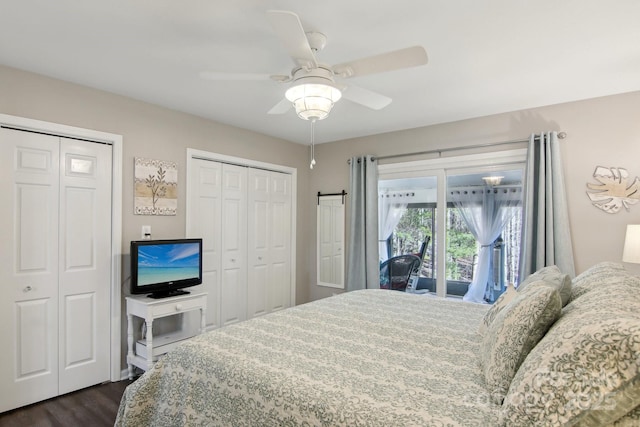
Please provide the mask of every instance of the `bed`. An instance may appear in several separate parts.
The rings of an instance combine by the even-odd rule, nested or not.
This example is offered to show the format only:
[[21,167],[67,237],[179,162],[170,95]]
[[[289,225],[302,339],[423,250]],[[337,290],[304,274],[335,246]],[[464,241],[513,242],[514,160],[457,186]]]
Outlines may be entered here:
[[[581,287],[556,270],[539,272],[528,283],[527,290],[512,292],[491,306],[387,290],[367,290],[345,293],[232,325],[198,336],[165,355],[148,371],[126,389],[118,413],[116,426],[447,426],[615,425],[620,426],[640,425],[640,370],[640,306],[640,281],[625,273],[615,284],[620,304],[599,286]],[[593,377],[589,377],[587,362],[602,352],[598,330],[612,331],[618,323],[623,323],[625,334],[604,339],[609,347],[623,346],[628,360],[617,357],[597,366]],[[593,301],[600,297],[622,311],[623,322],[608,322],[606,316],[597,315],[595,322],[584,317],[584,311],[603,312]],[[616,265],[583,274],[588,284],[621,273]],[[573,342],[587,334],[597,335],[583,346],[595,348],[577,352]],[[570,367],[557,367],[558,360],[570,361]],[[614,380],[601,381],[614,371]],[[581,367],[579,378],[575,378],[576,365]],[[591,390],[582,394],[586,384],[591,384]]]

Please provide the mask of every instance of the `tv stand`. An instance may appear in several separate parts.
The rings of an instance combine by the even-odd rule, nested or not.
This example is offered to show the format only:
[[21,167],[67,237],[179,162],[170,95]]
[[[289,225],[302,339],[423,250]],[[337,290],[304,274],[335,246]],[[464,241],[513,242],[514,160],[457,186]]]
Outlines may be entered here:
[[[127,340],[128,348],[127,355],[128,373],[129,379],[133,379],[133,365],[145,371],[152,367],[159,357],[170,350],[182,341],[204,332],[206,323],[207,292],[193,293],[184,292],[186,294],[156,299],[145,296],[126,296],[127,329]],[[159,318],[175,315],[200,309],[200,327],[198,332],[184,330],[176,333],[155,337],[155,343],[152,329],[153,321]],[[146,338],[134,339],[133,315],[144,320],[146,327]]]
[[190,291],[188,291],[180,289],[175,289],[175,290],[153,293],[147,295],[148,298],[156,299],[160,299],[172,297],[177,296],[190,294]]

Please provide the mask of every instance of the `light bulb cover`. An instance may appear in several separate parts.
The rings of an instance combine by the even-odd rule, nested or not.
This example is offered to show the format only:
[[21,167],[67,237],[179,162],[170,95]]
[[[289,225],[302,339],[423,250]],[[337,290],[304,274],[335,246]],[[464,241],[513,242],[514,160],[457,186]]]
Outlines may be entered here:
[[297,114],[301,118],[305,120],[321,120],[327,117],[333,106],[342,96],[341,91],[331,84],[323,79],[303,78],[300,83],[290,87],[285,94],[286,99],[293,103]]

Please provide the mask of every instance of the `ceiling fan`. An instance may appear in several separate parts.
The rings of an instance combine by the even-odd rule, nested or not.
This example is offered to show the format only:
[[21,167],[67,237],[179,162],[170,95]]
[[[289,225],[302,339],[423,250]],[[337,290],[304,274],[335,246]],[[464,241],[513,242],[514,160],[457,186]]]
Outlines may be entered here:
[[346,85],[337,80],[425,65],[428,60],[425,49],[420,46],[410,47],[331,66],[318,62],[315,55],[325,47],[328,38],[320,32],[305,32],[298,15],[290,11],[268,10],[267,17],[277,36],[295,63],[290,75],[246,74],[236,74],[213,72],[201,72],[201,78],[216,80],[271,80],[290,84],[284,99],[269,110],[267,114],[284,114],[294,105],[300,118],[313,121],[320,120],[326,117],[334,103],[341,97],[375,110],[383,109],[392,101],[389,97],[351,84]]

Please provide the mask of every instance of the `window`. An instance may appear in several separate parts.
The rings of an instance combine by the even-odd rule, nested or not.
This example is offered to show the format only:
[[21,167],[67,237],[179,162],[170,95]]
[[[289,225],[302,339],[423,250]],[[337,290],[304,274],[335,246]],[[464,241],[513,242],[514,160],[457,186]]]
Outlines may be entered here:
[[[482,301],[493,302],[505,290],[505,284],[517,282],[521,216],[521,183],[526,150],[509,151],[379,166],[380,257],[382,262],[389,257],[404,254],[417,254],[422,256],[418,292],[435,292],[441,296],[463,297],[475,279],[486,284],[481,293]],[[452,191],[480,190],[492,192],[484,198],[493,200],[491,215],[481,208],[480,193],[468,201],[471,205],[465,206],[461,199],[450,196]],[[470,207],[482,219],[481,226],[493,217],[495,229],[485,229],[473,224],[465,213]],[[487,176],[503,176],[499,185],[489,185],[482,179]],[[425,251],[419,250],[426,241]]]

